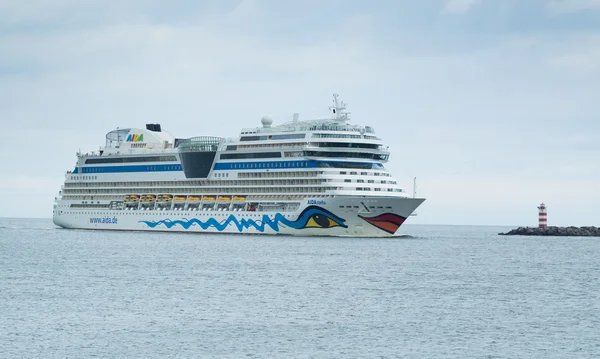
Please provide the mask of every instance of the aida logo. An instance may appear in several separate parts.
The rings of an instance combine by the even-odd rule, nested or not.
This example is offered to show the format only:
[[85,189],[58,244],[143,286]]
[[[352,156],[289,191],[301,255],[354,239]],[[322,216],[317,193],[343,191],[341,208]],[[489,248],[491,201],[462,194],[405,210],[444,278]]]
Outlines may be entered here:
[[143,142],[144,140],[143,134],[129,134],[126,140],[128,142]]

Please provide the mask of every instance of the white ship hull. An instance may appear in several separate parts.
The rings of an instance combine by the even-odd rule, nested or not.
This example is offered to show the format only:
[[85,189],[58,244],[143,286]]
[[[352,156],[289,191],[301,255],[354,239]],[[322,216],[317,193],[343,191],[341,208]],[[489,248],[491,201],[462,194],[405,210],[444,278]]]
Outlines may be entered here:
[[56,225],[64,228],[81,229],[152,231],[208,233],[263,234],[275,234],[307,236],[389,237],[397,234],[398,229],[424,200],[417,198],[393,197],[382,197],[335,196],[316,200],[306,199],[296,212],[261,211],[185,211],[136,210],[82,209],[55,210],[53,220]]

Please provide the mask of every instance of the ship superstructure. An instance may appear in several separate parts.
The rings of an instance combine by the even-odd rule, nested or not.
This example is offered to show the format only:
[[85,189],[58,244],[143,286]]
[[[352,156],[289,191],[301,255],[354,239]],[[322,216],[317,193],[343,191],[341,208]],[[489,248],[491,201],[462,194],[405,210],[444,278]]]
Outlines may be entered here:
[[177,138],[162,129],[159,124],[149,124],[144,128],[117,129],[106,134],[106,145],[96,152],[78,153],[75,169],[66,173],[65,183],[56,199],[53,217],[55,225],[68,228],[266,234],[321,235],[372,237],[392,235],[425,199],[410,197],[385,168],[390,152],[370,126],[350,125],[345,105],[334,94],[334,105],[330,108],[332,116],[326,119],[299,121],[297,114],[291,122],[275,126],[270,118],[262,117],[262,127],[243,129],[237,138],[201,137]]

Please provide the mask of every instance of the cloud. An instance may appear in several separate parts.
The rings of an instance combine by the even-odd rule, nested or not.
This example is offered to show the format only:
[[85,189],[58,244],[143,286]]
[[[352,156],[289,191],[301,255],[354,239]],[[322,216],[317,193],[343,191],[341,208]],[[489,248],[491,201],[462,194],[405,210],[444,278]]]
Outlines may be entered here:
[[550,61],[551,65],[557,67],[584,73],[591,73],[600,71],[600,49],[593,49],[588,51],[565,54],[555,58]]
[[461,14],[469,12],[474,6],[478,4],[481,0],[446,0],[443,11],[444,13],[457,14]]
[[550,11],[555,14],[573,13],[587,10],[600,9],[600,0],[556,0],[554,1],[550,1],[547,6]]
[[590,75],[588,74],[600,73],[600,35],[596,35],[579,39],[565,49],[563,53],[558,54],[551,58],[549,62],[550,66],[559,69],[565,70],[576,73]]
[[[19,34],[0,38],[0,52],[12,55],[0,59],[0,67],[21,69],[21,76],[8,76],[0,87],[0,92],[7,101],[5,115],[13,120],[9,125],[16,126],[34,117],[40,109],[47,109],[62,117],[58,124],[43,123],[39,125],[66,128],[75,125],[84,117],[93,122],[115,125],[129,118],[159,116],[169,117],[170,104],[185,104],[178,112],[192,108],[196,112],[203,99],[215,95],[223,101],[212,101],[203,111],[228,107],[229,98],[226,93],[274,92],[282,79],[303,79],[296,84],[359,86],[372,70],[365,62],[377,59],[369,54],[368,45],[348,40],[326,39],[308,44],[292,44],[284,47],[274,46],[260,38],[239,33],[231,34],[219,31],[214,25],[180,26],[144,24],[108,25],[73,33],[39,35]],[[256,99],[247,96],[235,96],[237,109],[251,108]],[[165,104],[163,112],[146,113],[145,109],[155,100]],[[116,112],[107,117],[107,103]],[[74,96],[80,99],[78,103],[69,103]],[[22,105],[25,98],[30,100],[26,107]]]

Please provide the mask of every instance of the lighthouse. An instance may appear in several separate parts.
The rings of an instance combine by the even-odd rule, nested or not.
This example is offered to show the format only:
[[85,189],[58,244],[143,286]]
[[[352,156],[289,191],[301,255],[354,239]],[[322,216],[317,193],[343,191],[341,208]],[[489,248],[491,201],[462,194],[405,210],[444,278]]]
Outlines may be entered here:
[[543,202],[541,205],[537,207],[539,211],[539,228],[546,228],[547,226],[547,209],[545,204]]

